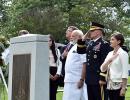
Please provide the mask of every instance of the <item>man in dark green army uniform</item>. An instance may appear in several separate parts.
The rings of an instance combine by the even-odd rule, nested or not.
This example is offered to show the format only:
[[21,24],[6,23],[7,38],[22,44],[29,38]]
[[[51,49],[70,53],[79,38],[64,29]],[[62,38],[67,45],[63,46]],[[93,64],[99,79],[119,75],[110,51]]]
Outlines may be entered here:
[[86,47],[85,46],[85,41],[82,41],[86,39],[86,37],[87,33],[84,37],[84,39],[78,41],[78,45],[77,50],[78,53],[86,53],[86,57],[87,59],[86,64],[86,68],[83,69],[86,70],[86,76],[85,81],[87,85],[88,96],[88,100],[108,100],[106,93],[106,89],[105,85],[106,85],[105,79],[106,73],[102,73],[100,70],[100,67],[103,62],[105,59],[108,53],[111,49],[111,46],[110,48],[109,43],[104,40],[103,39],[104,34],[105,36],[104,31],[104,26],[98,23],[94,22],[92,22],[91,26],[88,32],[90,35],[90,39],[91,39]]

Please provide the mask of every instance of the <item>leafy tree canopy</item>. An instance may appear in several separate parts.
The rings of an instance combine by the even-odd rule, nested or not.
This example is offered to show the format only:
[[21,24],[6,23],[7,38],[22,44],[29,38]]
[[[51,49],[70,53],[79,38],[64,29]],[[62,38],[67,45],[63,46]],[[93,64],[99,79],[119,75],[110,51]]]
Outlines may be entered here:
[[2,15],[2,17],[0,17],[0,29],[1,27],[0,33],[8,37],[9,38],[15,36],[17,36],[18,31],[22,29],[27,29],[30,33],[39,34],[52,34],[55,36],[56,40],[62,41],[63,43],[64,37],[65,39],[64,35],[66,28],[70,25],[75,25],[85,33],[89,29],[90,21],[95,21],[104,24],[106,28],[107,36],[108,37],[112,32],[117,31],[121,32],[125,35],[129,35],[130,33],[130,27],[129,22],[130,24],[130,17],[129,19],[130,13],[130,1],[128,0],[12,0],[0,0],[0,15]]

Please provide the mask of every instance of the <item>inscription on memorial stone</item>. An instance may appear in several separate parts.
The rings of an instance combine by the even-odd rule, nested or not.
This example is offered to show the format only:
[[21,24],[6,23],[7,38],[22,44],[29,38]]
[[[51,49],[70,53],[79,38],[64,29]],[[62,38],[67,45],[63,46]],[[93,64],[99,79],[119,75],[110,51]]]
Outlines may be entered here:
[[21,55],[13,55],[13,69],[12,84],[12,100],[30,100],[30,76],[31,72],[30,74],[31,68],[31,54],[23,54]]

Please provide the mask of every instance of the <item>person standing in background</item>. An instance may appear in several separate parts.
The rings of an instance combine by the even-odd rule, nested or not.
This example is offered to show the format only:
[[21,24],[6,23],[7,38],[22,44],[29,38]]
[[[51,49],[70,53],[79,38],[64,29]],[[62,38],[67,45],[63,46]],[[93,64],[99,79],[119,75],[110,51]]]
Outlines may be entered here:
[[[9,64],[9,57],[10,57],[9,45],[10,45],[10,42],[8,41],[8,47],[6,47],[6,49],[2,52],[2,58],[5,65],[8,65]],[[29,34],[29,32],[27,30],[20,30],[17,34],[18,34],[18,36],[26,35],[26,34]],[[9,73],[9,66],[7,66],[7,69],[6,69],[6,74],[8,74]],[[7,75],[7,76],[9,76]]]
[[120,33],[115,33],[111,35],[110,46],[115,49],[114,50],[110,52],[109,53],[106,58],[104,62],[101,66],[101,71],[103,72],[108,71],[107,79],[107,83],[108,95],[110,100],[125,100],[125,95],[127,87],[128,73],[128,61],[129,63],[128,58],[129,60],[128,54],[128,50],[127,50],[123,48],[122,47],[124,42],[124,38],[122,34]]
[[61,61],[60,60],[60,51],[55,47],[55,43],[54,39],[50,34],[49,37],[49,59],[50,73],[50,100],[56,100],[56,96],[58,85],[58,79],[61,73],[62,65]]

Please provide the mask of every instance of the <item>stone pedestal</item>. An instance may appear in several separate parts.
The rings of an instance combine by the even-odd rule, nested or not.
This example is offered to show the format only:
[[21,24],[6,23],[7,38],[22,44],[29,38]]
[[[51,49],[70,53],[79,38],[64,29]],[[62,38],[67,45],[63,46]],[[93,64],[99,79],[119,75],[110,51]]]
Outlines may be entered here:
[[10,50],[10,55],[9,74],[9,87],[8,100],[49,100],[49,61],[48,56],[49,52],[48,43],[48,37],[49,36],[45,35],[28,34],[22,36],[11,38],[10,43],[11,41]]

